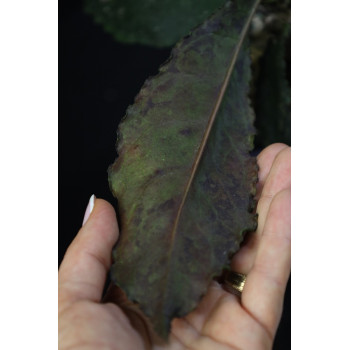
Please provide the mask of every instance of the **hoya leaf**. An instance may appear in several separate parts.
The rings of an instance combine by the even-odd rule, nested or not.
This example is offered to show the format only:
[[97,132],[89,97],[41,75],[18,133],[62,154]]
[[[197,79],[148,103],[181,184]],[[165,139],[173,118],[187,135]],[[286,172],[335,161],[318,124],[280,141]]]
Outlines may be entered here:
[[158,47],[164,47],[171,46],[177,42],[180,38],[188,34],[189,31],[201,23],[218,8],[224,4],[226,0],[122,0],[86,0],[85,8],[88,13],[92,14],[95,21],[103,25],[104,29],[113,35],[116,40],[127,43],[136,43]]
[[249,154],[252,147],[254,131],[253,122],[254,118],[248,97],[250,76],[249,49],[246,40],[250,22],[257,6],[257,0],[238,0],[227,4],[188,37],[176,45],[169,60],[161,67],[158,75],[146,81],[119,127],[117,149],[119,156],[116,161],[109,169],[110,186],[119,203],[121,226],[121,237],[113,253],[114,262],[111,273],[113,281],[125,291],[129,299],[137,303],[151,321],[157,333],[166,339],[172,318],[182,316],[194,309],[206,291],[212,278],[219,275],[239,247],[245,232],[255,230],[257,217],[252,213],[257,173],[256,159]]

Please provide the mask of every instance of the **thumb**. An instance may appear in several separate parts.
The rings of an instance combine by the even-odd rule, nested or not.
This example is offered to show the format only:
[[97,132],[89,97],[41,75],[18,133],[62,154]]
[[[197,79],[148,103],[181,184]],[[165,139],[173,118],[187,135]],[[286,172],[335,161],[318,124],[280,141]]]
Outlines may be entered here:
[[87,300],[99,302],[102,296],[103,289],[106,278],[111,262],[111,251],[118,238],[119,234],[118,226],[115,212],[111,204],[104,200],[91,196],[89,203],[84,219],[84,224],[67,250],[58,272],[58,287],[59,311],[61,311],[76,301]]

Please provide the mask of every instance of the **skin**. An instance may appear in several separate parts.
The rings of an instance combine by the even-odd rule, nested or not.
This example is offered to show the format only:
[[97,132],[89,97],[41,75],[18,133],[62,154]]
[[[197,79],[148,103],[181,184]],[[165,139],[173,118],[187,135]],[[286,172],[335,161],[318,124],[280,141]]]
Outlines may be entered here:
[[148,344],[142,335],[131,324],[129,319],[119,306],[112,302],[100,303],[107,272],[111,264],[111,251],[118,238],[119,232],[114,209],[109,203],[101,199],[97,199],[93,210],[89,218],[69,247],[61,264],[58,275],[58,329],[60,350],[75,349],[146,349],[150,347],[154,349],[228,350],[233,349],[271,349],[282,312],[284,293],[290,273],[290,194],[291,180],[290,169],[291,151],[288,146],[281,144],[273,144],[262,151],[258,157],[259,170],[259,179],[257,195],[258,202],[257,209],[259,216],[258,228],[256,232],[248,236],[241,249],[232,259],[232,270],[248,275],[241,299],[223,290],[218,283],[213,282],[206,295],[195,310],[184,318],[173,320],[171,334],[167,345]]

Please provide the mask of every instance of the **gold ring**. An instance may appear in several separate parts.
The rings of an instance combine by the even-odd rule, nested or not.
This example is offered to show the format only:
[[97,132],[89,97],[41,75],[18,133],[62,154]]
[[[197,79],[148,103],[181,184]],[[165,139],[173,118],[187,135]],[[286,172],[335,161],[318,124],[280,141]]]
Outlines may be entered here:
[[223,288],[227,291],[231,293],[240,297],[242,293],[246,280],[247,276],[244,274],[238,273],[231,271],[227,271],[224,278]]

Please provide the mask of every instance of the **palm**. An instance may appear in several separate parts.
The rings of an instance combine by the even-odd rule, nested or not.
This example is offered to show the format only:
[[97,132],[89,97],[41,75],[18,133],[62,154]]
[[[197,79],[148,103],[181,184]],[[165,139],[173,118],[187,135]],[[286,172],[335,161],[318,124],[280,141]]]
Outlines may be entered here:
[[[219,350],[240,349],[266,349],[271,348],[272,338],[265,328],[251,316],[250,312],[244,309],[237,297],[223,290],[219,284],[213,283],[210,287],[207,294],[200,304],[198,308],[186,317],[181,319],[176,319],[173,323],[169,346],[164,347],[164,349],[215,349]],[[163,350],[163,347],[158,348]]]
[[173,320],[169,343],[165,345],[150,343],[143,322],[129,312],[128,316],[114,303],[99,304],[94,301],[79,301],[62,312],[60,323],[70,325],[73,318],[77,329],[65,330],[80,335],[73,346],[84,345],[86,349],[144,349],[149,348],[160,349],[270,349],[281,316],[284,292],[290,269],[290,149],[277,143],[262,151],[258,159],[259,164],[258,205],[259,220],[257,232],[249,236],[242,248],[234,257],[231,269],[248,275],[241,299],[223,290],[218,283],[213,282],[206,295],[195,310],[184,318]]

